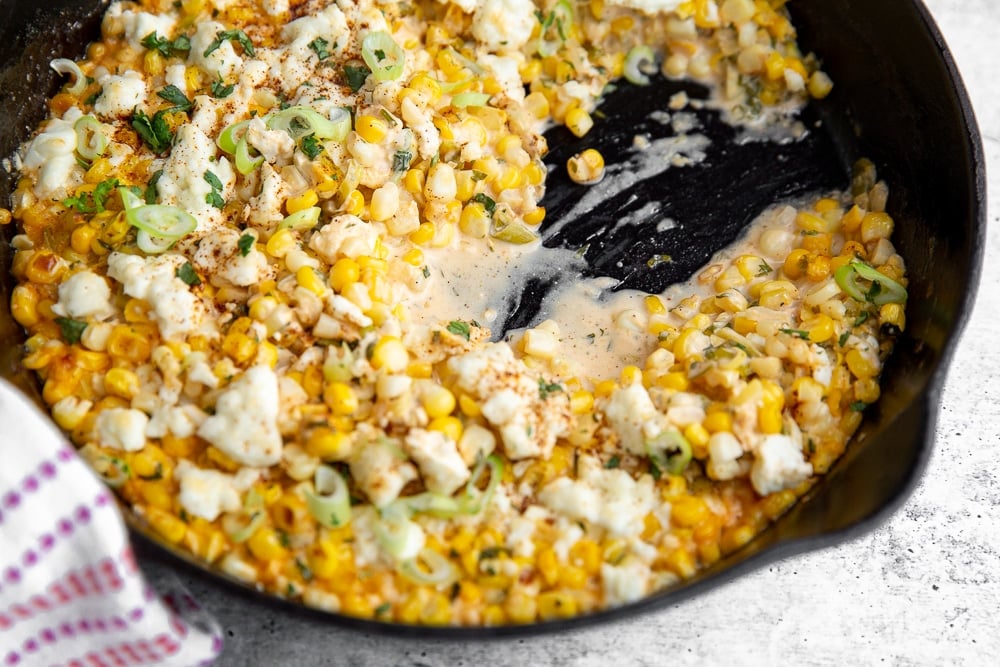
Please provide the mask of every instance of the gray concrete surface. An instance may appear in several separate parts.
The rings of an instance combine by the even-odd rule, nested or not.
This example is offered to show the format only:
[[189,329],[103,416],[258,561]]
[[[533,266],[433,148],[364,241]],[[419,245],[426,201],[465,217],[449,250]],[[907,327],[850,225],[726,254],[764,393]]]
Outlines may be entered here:
[[[762,664],[1000,665],[1000,473],[996,463],[1000,426],[1000,349],[996,333],[1000,312],[1000,207],[992,206],[986,264],[976,309],[954,361],[945,392],[935,448],[927,473],[913,496],[886,525],[865,537],[829,550],[796,557],[739,579],[704,596],[651,615],[564,635],[500,642],[437,642],[391,639],[344,630],[315,619],[248,601],[219,587],[182,575],[194,594],[216,615],[226,632],[226,647],[219,666],[404,665],[573,665]],[[1000,201],[1000,81],[996,68],[1000,55],[1000,3],[995,0],[926,0],[952,49],[971,94],[984,136],[993,201]],[[154,582],[169,574],[170,567],[148,561],[145,566]]]

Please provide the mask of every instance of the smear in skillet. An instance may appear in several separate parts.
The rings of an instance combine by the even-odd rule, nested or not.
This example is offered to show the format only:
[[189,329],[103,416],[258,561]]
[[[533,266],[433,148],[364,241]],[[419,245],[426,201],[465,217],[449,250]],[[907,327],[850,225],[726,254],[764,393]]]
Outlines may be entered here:
[[[490,343],[491,289],[538,257],[546,124],[556,122],[585,137],[602,87],[622,75],[641,86],[650,66],[708,83],[733,122],[767,124],[831,89],[813,57],[800,54],[781,0],[674,1],[621,3],[511,0],[363,4],[287,0],[114,3],[84,61],[53,63],[71,79],[50,103],[51,117],[24,150],[12,214],[24,231],[15,240],[13,313],[30,334],[23,363],[38,372],[53,415],[96,469],[157,532],[232,576],[325,610],[404,623],[492,625],[564,618],[631,601],[686,578],[751,540],[831,466],[879,392],[878,376],[893,334],[903,329],[906,279],[885,208],[887,189],[867,162],[858,165],[850,192],[770,210],[742,241],[689,281],[661,295],[627,294],[518,333],[507,342]],[[604,159],[590,150],[566,165],[577,182],[599,181]],[[495,283],[470,288],[471,266],[498,271]]]

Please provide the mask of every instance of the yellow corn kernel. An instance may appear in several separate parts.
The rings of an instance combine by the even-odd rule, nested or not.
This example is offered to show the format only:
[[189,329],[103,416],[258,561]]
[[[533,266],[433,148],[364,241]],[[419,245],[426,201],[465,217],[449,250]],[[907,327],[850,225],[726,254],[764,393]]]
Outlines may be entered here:
[[881,325],[889,324],[895,326],[901,331],[905,329],[906,321],[905,309],[901,304],[895,303],[889,303],[880,307],[879,316],[879,321]]
[[421,403],[430,418],[433,419],[450,415],[454,410],[456,406],[456,400],[454,394],[446,388],[438,385],[433,385],[430,389],[426,390],[421,397]]
[[855,204],[852,208],[845,213],[841,220],[841,226],[845,232],[850,233],[857,231],[860,227],[865,216],[865,211]]
[[578,541],[570,548],[569,555],[569,559],[572,564],[580,568],[588,575],[596,575],[599,571],[601,566],[602,558],[601,548],[597,543],[590,539],[585,538]]
[[165,511],[151,506],[144,511],[145,517],[154,530],[170,543],[179,543],[184,537],[187,531],[187,525],[177,517]]
[[703,340],[704,336],[698,328],[691,326],[683,329],[674,343],[673,348],[673,352],[677,360],[682,362],[692,358],[700,357],[702,353],[699,341]]
[[247,539],[246,544],[253,555],[260,560],[275,560],[283,557],[286,553],[285,548],[281,545],[281,541],[278,535],[274,529],[265,525],[256,531]]
[[603,155],[595,149],[591,148],[573,156],[567,161],[567,168],[570,178],[575,182],[582,184],[592,184],[602,179],[605,169],[605,161]]
[[111,368],[104,377],[104,385],[108,394],[130,400],[138,393],[139,387],[139,377],[133,372],[123,368]]
[[288,229],[281,229],[274,233],[266,243],[265,248],[269,255],[276,258],[282,258],[291,250],[296,247],[298,243],[293,233]]
[[567,128],[577,137],[582,137],[588,133],[593,126],[594,123],[592,118],[586,110],[580,107],[575,107],[566,114],[564,122]]
[[407,366],[406,373],[409,377],[421,379],[427,379],[431,377],[433,372],[432,364],[424,361],[414,361]]
[[149,357],[152,350],[149,338],[143,335],[134,327],[124,324],[114,326],[107,340],[106,350],[113,359],[127,361],[135,365],[145,362]]
[[657,314],[664,314],[667,312],[666,307],[662,300],[657,295],[650,295],[644,298],[644,302],[648,313],[652,315]]
[[817,70],[809,77],[807,87],[810,95],[816,99],[823,99],[831,92],[833,85],[831,78],[825,73]]
[[260,322],[264,322],[273,311],[278,307],[279,303],[275,297],[269,296],[265,296],[253,300],[250,304],[248,314],[254,320]]
[[257,341],[246,334],[238,332],[230,332],[223,338],[222,345],[222,351],[234,361],[238,364],[242,364],[253,358],[257,352]]
[[481,413],[481,409],[474,399],[466,394],[461,394],[458,399],[459,408],[464,415],[468,417],[478,417]]
[[807,232],[824,233],[829,231],[829,223],[823,218],[805,211],[800,211],[796,217],[796,224],[799,229]]
[[609,379],[597,383],[594,388],[594,393],[595,397],[606,397],[611,395],[618,387],[618,383],[613,380]]
[[266,365],[273,368],[277,365],[278,359],[278,350],[277,346],[269,341],[263,341],[258,344],[256,357],[254,363],[258,365]]
[[351,441],[349,436],[325,427],[318,427],[311,432],[306,443],[306,449],[309,454],[325,461],[343,460],[350,451]]
[[386,137],[389,129],[383,120],[376,116],[366,114],[357,117],[355,124],[355,131],[362,139],[369,143],[376,144],[381,143]]
[[425,245],[429,243],[435,238],[437,231],[433,222],[426,221],[428,222],[422,222],[417,230],[410,234],[409,239],[411,242],[417,245]]
[[570,407],[572,412],[577,415],[589,413],[592,410],[594,402],[594,395],[589,391],[581,389],[572,392],[570,396]]
[[656,382],[657,386],[672,389],[678,391],[686,391],[690,385],[690,381],[684,372],[678,371],[673,371],[665,374],[659,377]]
[[538,119],[544,119],[548,117],[550,113],[550,106],[548,98],[541,91],[535,91],[526,96],[523,104],[526,111]]
[[394,336],[383,336],[374,346],[370,362],[373,368],[377,370],[384,370],[390,373],[398,373],[405,370],[409,362],[409,353],[405,346],[399,338]]
[[891,216],[884,212],[869,212],[863,218],[861,224],[861,240],[865,243],[883,238],[887,238],[891,237],[894,227],[894,222]]
[[403,179],[403,185],[406,190],[412,194],[418,194],[423,192],[425,181],[425,171],[418,169],[412,168],[408,170]]
[[456,442],[460,440],[464,429],[461,421],[458,417],[445,416],[435,418],[431,420],[427,427],[428,430],[440,432],[452,440]]
[[11,299],[11,311],[15,320],[24,327],[28,328],[33,326],[39,321],[38,304],[38,298],[33,289],[25,285],[19,285],[13,289]]
[[[84,179],[85,183],[95,185],[105,180],[110,176],[113,166],[108,158],[97,158],[91,165],[85,174]],[[78,190],[76,194],[80,194]]]
[[329,276],[331,286],[338,292],[342,292],[346,287],[359,281],[361,272],[359,264],[353,259],[344,257],[337,260],[331,270]]
[[854,388],[854,395],[856,400],[869,404],[877,401],[880,396],[880,388],[876,378],[859,379]]
[[526,180],[532,185],[539,185],[544,181],[546,174],[544,167],[540,165],[537,161],[533,161],[526,166],[524,171]]
[[671,510],[670,514],[671,522],[678,526],[688,528],[696,526],[710,516],[711,513],[705,501],[701,498],[697,496],[681,496],[671,500]]
[[666,561],[667,566],[676,574],[683,578],[690,578],[696,571],[695,564],[691,555],[684,547],[676,549],[667,556]]
[[569,618],[577,615],[579,607],[577,599],[568,593],[560,591],[551,591],[540,594],[537,600],[539,617],[544,621]]
[[509,166],[502,171],[499,177],[494,182],[499,191],[515,189],[521,186],[523,181],[523,176],[520,170],[513,166]]
[[692,423],[684,429],[684,436],[692,446],[692,450],[695,457],[701,459],[707,457],[707,448],[710,436],[706,428],[700,423]]
[[328,290],[318,271],[311,266],[305,265],[299,268],[296,272],[296,281],[302,287],[312,292],[318,296],[323,296]]
[[831,258],[819,255],[811,258],[808,263],[806,271],[806,277],[813,282],[819,282],[826,279],[831,274]]
[[781,432],[782,424],[781,410],[775,406],[771,405],[766,405],[759,408],[758,413],[758,420],[761,431],[766,434],[776,434]]
[[554,550],[550,548],[545,548],[539,552],[537,559],[537,567],[543,579],[548,586],[553,586],[558,582],[559,578],[560,563]]
[[801,242],[801,248],[814,254],[827,256],[831,255],[832,237],[830,233],[820,233],[805,236]]
[[845,361],[849,369],[854,376],[859,379],[868,379],[876,376],[879,370],[869,357],[863,354],[856,349],[850,349],[845,356]]
[[808,322],[803,324],[803,328],[809,332],[809,341],[816,343],[821,343],[826,341],[833,337],[834,333],[834,321],[828,315],[820,314]]
[[71,248],[76,252],[82,255],[86,254],[90,251],[92,243],[96,240],[97,234],[97,230],[89,225],[79,225],[73,231],[71,235],[70,242]]
[[487,213],[484,205],[478,202],[470,202],[463,207],[459,221],[459,229],[468,236],[475,238],[484,238],[487,234],[489,230],[491,219]]
[[317,193],[313,189],[309,189],[299,196],[288,198],[285,203],[286,212],[290,215],[315,206],[319,201]]
[[789,253],[783,265],[783,271],[786,277],[792,280],[796,280],[802,277],[809,265],[810,253],[806,250],[799,248]]
[[353,414],[358,408],[359,404],[359,400],[354,390],[349,384],[342,382],[331,382],[324,388],[324,401],[334,414],[338,416],[347,416]]
[[425,72],[421,72],[413,76],[408,85],[412,89],[416,91],[428,102],[436,102],[442,96],[442,90],[439,82],[430,76]]
[[345,213],[352,215],[359,216],[363,212],[365,203],[363,194],[359,191],[355,189],[350,191],[346,196],[341,210]]
[[733,423],[732,416],[728,412],[719,410],[711,413],[707,415],[702,424],[708,432],[713,433],[731,431]]

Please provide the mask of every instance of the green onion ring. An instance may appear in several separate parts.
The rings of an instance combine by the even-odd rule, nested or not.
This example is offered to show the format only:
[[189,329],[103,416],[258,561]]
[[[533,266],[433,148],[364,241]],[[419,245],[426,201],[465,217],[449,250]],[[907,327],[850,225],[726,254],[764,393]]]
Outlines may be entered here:
[[219,136],[216,142],[219,148],[228,154],[232,154],[236,151],[238,144],[237,136],[245,131],[251,120],[246,120],[227,126]]
[[85,160],[92,161],[100,157],[106,152],[109,142],[101,124],[94,115],[84,115],[77,120],[74,125],[77,141],[77,153]]
[[337,108],[334,120],[325,117],[310,107],[298,105],[283,110],[269,117],[266,122],[268,128],[274,130],[284,130],[295,140],[313,134],[319,139],[341,141],[345,139],[350,130],[350,115],[343,109]]
[[649,76],[642,70],[650,64],[655,63],[655,55],[653,51],[649,46],[641,45],[632,48],[626,56],[623,67],[623,75],[630,83],[641,86],[649,85],[650,81]]
[[259,155],[256,157],[251,156],[249,146],[245,135],[238,142],[236,147],[234,159],[237,170],[241,175],[246,175],[254,171],[262,165],[264,161],[264,157]]
[[405,55],[402,49],[389,34],[383,31],[373,31],[366,35],[362,43],[362,57],[377,81],[388,81],[397,79],[403,74]]
[[160,254],[170,249],[176,243],[177,239],[164,237],[150,234],[143,230],[138,230],[136,238],[136,243],[140,250],[148,254]]
[[83,93],[87,85],[87,78],[79,66],[73,60],[62,58],[51,60],[50,65],[55,72],[65,75],[72,75],[74,80],[72,85],[65,90],[74,95],[79,95]]
[[350,501],[347,484],[337,470],[330,466],[322,465],[317,468],[314,478],[314,484],[315,492],[306,490],[305,495],[308,510],[319,523],[329,528],[336,528],[350,523],[351,515]]
[[456,568],[447,557],[429,548],[423,548],[418,554],[411,558],[402,560],[397,567],[399,573],[417,584],[428,584],[440,587],[450,585],[457,579],[458,575]]
[[456,108],[473,107],[478,107],[486,105],[492,95],[486,93],[470,92],[464,92],[453,95],[451,105]]
[[374,526],[376,536],[382,550],[395,559],[401,561],[412,559],[418,555],[425,545],[426,537],[421,527],[414,522],[404,516],[397,516],[395,512],[384,512],[382,517]]
[[[854,259],[835,271],[834,278],[839,287],[849,296],[859,302],[869,302],[879,306],[891,303],[904,304],[908,297],[907,290],[899,283],[884,275],[868,264],[858,259]],[[871,281],[873,289],[875,284],[879,285],[878,291],[873,294],[871,290],[866,292],[858,281],[859,278]]]
[[520,220],[514,218],[512,214],[506,214],[498,207],[494,214],[491,226],[490,234],[493,238],[515,244],[523,245],[538,240],[540,236]]
[[[465,514],[477,515],[484,507],[488,506],[503,475],[503,462],[498,456],[492,455],[479,461],[473,470],[466,486],[465,492],[460,501]],[[485,490],[481,493],[476,486],[486,467],[490,468],[490,478]]]
[[692,451],[690,443],[680,432],[672,428],[665,431],[646,443],[647,453],[650,459],[659,469],[674,475],[681,474],[690,462],[692,457]]
[[126,218],[131,225],[153,236],[175,239],[179,238],[197,229],[197,220],[191,215],[176,206],[154,204],[140,206],[126,210]]

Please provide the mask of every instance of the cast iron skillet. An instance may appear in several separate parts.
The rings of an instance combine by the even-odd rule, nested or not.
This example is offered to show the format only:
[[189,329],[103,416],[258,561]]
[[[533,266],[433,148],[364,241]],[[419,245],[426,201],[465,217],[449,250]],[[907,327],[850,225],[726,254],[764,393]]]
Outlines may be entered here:
[[[545,244],[584,247],[591,272],[620,278],[622,286],[661,290],[670,282],[687,278],[712,252],[732,239],[767,203],[812,191],[847,186],[850,166],[861,155],[872,159],[890,186],[889,209],[897,222],[893,240],[908,263],[909,280],[908,326],[884,372],[882,400],[866,413],[865,421],[845,455],[802,501],[748,545],[682,585],[627,606],[562,622],[499,628],[416,628],[325,614],[331,621],[367,630],[419,636],[483,637],[571,628],[667,606],[776,559],[847,540],[881,523],[909,494],[928,460],[946,367],[973,302],[985,234],[985,172],[980,138],[968,99],[946,46],[924,7],[916,0],[828,0],[790,3],[804,50],[817,52],[837,84],[831,96],[805,113],[811,132],[805,140],[791,145],[736,144],[732,131],[709,112],[698,117],[714,144],[700,167],[668,170],[660,180],[637,184],[622,198],[597,208],[589,220],[566,232],[546,235]],[[44,114],[44,100],[58,89],[58,77],[47,67],[51,57],[81,56],[86,43],[95,38],[105,3],[99,0],[55,0],[45,4],[0,0],[0,156],[10,156]],[[621,87],[603,106],[610,119],[580,142],[560,131],[550,134],[551,164],[559,164],[580,148],[597,144],[610,162],[622,158],[635,132],[664,133],[646,115],[680,87],[661,80],[649,88]],[[14,381],[40,403],[38,387],[16,360],[23,335],[9,314],[11,252],[7,242],[0,243],[0,375]],[[182,562],[221,581],[227,578],[162,542],[127,509],[125,515],[145,557]],[[656,235],[650,223],[614,228],[616,218],[650,200],[660,201],[680,228]],[[557,171],[546,199],[551,219],[557,219],[583,192]],[[530,285],[507,327],[531,318],[546,285]],[[5,202],[13,187],[13,177],[0,169],[0,200]],[[669,254],[675,260],[651,270],[645,264],[650,254]],[[278,598],[248,594],[249,588],[230,580],[247,597],[272,606]],[[705,94],[696,86],[683,87],[693,98]],[[15,232],[10,225],[2,230],[7,240]]]

